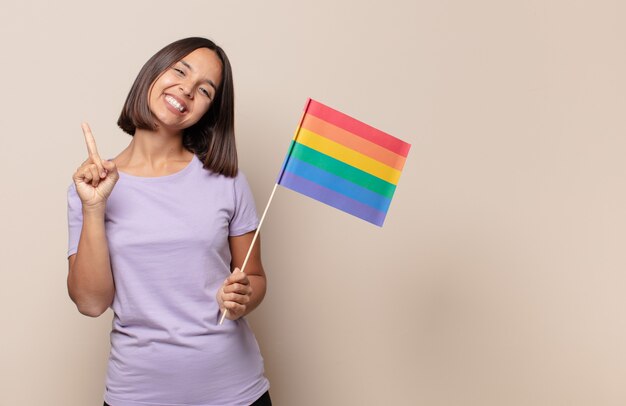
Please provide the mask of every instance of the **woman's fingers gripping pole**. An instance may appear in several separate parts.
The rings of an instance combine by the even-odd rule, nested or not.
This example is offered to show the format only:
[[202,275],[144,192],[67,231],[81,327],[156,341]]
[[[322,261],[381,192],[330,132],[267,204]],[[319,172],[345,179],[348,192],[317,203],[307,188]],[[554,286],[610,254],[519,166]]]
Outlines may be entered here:
[[101,178],[104,178],[106,175],[106,171],[104,167],[101,159],[98,153],[94,137],[89,126],[85,121],[81,125],[85,139],[88,151],[89,156],[93,162],[98,168],[99,173]]

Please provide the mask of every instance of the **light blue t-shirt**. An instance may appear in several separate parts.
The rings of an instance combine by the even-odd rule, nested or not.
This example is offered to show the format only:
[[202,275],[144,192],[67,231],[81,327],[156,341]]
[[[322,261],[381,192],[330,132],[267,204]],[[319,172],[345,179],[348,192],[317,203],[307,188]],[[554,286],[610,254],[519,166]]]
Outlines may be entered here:
[[[258,344],[245,318],[218,325],[220,313],[215,297],[217,291],[230,272],[231,255],[227,237],[241,235],[257,228],[258,220],[252,193],[242,172],[232,179],[206,170],[195,154],[190,163],[181,171],[162,177],[140,177],[120,172],[120,177],[107,201],[105,216],[105,225],[116,294],[111,307],[114,314],[104,400],[112,406],[191,406],[250,405],[269,388]],[[72,181],[68,189],[69,255],[76,253],[82,226],[82,204]]]

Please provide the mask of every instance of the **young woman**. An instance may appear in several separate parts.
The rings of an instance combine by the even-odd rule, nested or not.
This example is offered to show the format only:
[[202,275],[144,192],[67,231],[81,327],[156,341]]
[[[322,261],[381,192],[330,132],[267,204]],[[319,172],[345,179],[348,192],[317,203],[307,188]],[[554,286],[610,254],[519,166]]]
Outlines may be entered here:
[[[69,259],[68,293],[82,314],[97,317],[110,307],[114,312],[104,403],[111,406],[218,405],[271,405],[262,359],[257,342],[244,317],[259,305],[265,295],[266,280],[257,239],[244,273],[239,271],[258,225],[254,201],[245,177],[238,169],[234,132],[234,99],[231,67],[224,51],[209,39],[194,37],[180,40],[166,46],[147,61],[139,73],[130,91],[118,121],[120,128],[133,137],[129,145],[113,159],[100,159],[90,127],[82,124],[89,155],[76,171],[68,189]],[[227,320],[219,326],[220,312],[227,309]]]

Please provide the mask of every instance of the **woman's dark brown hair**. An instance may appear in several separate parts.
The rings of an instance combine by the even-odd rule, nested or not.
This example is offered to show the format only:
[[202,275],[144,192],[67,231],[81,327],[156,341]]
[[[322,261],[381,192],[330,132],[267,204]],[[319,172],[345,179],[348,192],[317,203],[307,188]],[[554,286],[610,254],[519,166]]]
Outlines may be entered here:
[[209,109],[197,123],[183,131],[183,146],[196,154],[203,163],[205,168],[232,178],[237,175],[238,165],[234,129],[234,92],[231,67],[228,59],[224,51],[212,41],[202,37],[191,37],[176,41],[166,46],[150,58],[141,69],[130,90],[117,123],[122,130],[134,137],[136,128],[155,130],[156,125],[148,104],[148,95],[151,85],[161,74],[190,53],[199,48],[207,48],[214,51],[220,59],[222,64],[222,79],[215,96]]

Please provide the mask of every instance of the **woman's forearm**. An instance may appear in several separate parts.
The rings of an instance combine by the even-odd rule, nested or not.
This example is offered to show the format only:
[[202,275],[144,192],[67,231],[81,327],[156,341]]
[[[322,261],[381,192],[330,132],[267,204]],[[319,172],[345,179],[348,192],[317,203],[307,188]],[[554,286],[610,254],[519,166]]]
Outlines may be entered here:
[[112,303],[114,295],[114,283],[111,269],[108,245],[105,229],[104,218],[104,205],[96,209],[83,209],[83,221],[80,239],[75,257],[70,263],[70,270],[68,276],[68,290],[69,294],[81,313],[92,317],[96,317],[103,313]]

